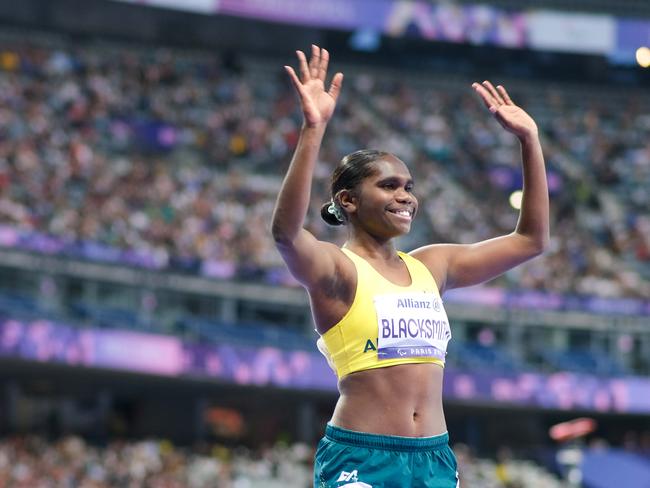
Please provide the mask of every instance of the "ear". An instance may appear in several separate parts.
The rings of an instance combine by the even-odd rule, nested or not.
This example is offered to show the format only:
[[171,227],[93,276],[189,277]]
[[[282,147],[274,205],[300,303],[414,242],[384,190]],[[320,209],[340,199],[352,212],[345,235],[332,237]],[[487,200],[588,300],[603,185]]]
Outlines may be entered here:
[[356,212],[357,202],[357,197],[354,192],[350,190],[345,189],[339,191],[336,196],[336,200],[337,199],[341,208],[345,211],[348,216]]

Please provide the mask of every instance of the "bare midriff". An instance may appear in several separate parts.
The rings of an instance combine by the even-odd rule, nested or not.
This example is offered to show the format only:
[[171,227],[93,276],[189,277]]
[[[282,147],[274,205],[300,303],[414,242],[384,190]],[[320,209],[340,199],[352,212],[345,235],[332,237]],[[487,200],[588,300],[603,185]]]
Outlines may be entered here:
[[426,437],[438,435],[447,431],[443,410],[442,397],[443,367],[432,363],[406,364],[357,372],[346,376],[339,380],[340,397],[335,408],[331,423],[336,426],[351,430],[369,433],[410,437]]

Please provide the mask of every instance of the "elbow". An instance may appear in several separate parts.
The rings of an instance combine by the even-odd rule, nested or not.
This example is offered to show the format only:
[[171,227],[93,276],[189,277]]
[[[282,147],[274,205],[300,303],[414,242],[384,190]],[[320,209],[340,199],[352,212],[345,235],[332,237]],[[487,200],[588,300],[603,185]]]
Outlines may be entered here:
[[539,253],[543,254],[551,248],[551,238],[550,234],[546,234],[544,237]]
[[534,240],[533,247],[533,253],[535,257],[543,254],[549,250],[550,246],[550,235],[547,231],[543,236],[541,236]]
[[548,232],[544,232],[540,234],[530,235],[520,233],[519,236],[524,238],[523,245],[528,259],[532,259],[545,253],[550,247],[550,236]]
[[547,227],[543,232],[540,241],[540,254],[547,252],[550,248],[551,242],[550,234],[550,230],[547,225]]

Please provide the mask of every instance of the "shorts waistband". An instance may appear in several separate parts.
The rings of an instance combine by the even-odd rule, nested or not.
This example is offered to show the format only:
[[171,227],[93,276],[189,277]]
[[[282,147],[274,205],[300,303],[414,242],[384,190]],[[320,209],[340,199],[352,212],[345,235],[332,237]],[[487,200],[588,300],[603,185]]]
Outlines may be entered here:
[[412,452],[415,451],[425,451],[438,450],[448,446],[449,440],[449,436],[447,432],[431,437],[408,437],[376,434],[354,431],[335,426],[328,423],[325,432],[325,437],[333,441],[360,447]]

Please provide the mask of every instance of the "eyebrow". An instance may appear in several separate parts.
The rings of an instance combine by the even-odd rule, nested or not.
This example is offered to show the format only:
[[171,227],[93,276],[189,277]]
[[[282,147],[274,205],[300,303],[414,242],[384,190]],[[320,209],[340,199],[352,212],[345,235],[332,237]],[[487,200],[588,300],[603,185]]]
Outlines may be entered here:
[[[377,184],[387,183],[391,183],[395,182],[401,184],[402,181],[404,181],[402,177],[396,176],[388,176],[377,181]],[[410,178],[406,180],[405,184],[407,185],[409,184],[414,185],[414,181],[413,178]]]

